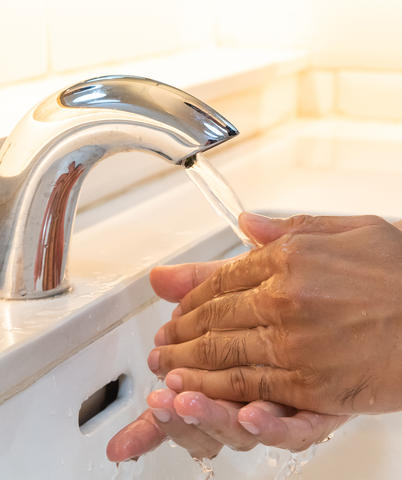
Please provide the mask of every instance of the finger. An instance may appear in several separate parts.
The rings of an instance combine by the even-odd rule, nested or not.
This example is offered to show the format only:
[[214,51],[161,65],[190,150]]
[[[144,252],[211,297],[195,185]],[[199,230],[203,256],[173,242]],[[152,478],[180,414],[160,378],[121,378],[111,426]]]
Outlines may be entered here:
[[402,220],[401,220],[394,222],[392,225],[396,227],[398,230],[402,230]]
[[244,330],[211,331],[193,340],[175,345],[170,345],[154,348],[148,358],[148,366],[157,376],[164,376],[171,370],[182,367],[210,370],[217,370],[228,369],[232,367],[267,364],[283,367],[276,355],[276,342],[271,340],[275,332],[271,327],[258,327]]
[[283,219],[279,218],[271,218],[246,212],[243,212],[239,217],[239,226],[246,235],[262,244],[275,240],[285,234],[294,233],[340,233],[364,226],[380,224],[386,222],[381,218],[373,215],[353,216],[320,216],[298,215]]
[[165,440],[166,435],[158,426],[155,421],[149,408],[133,422],[122,429],[109,441],[106,452],[109,459],[114,462],[121,462],[133,458],[135,459],[160,445]]
[[177,392],[190,391],[200,391],[210,398],[241,402],[249,402],[257,399],[271,401],[300,408],[313,409],[315,399],[305,394],[301,385],[297,372],[289,371],[285,369],[259,365],[255,366],[246,366],[213,371],[194,369],[180,368],[169,372],[165,380],[168,387]]
[[274,296],[269,295],[270,287],[270,279],[259,286],[245,291],[226,294],[208,301],[184,315],[174,314],[171,320],[160,328],[155,337],[155,345],[159,346],[184,342],[197,338],[211,331],[242,329],[274,325],[278,323],[276,303]]
[[291,416],[277,418],[268,410],[263,402],[253,402],[242,408],[238,413],[238,420],[241,425],[260,442],[269,445],[296,451],[304,450],[313,444],[324,440],[332,432],[348,420],[350,417],[346,415],[339,416],[319,414],[308,411],[300,411]]
[[187,293],[180,303],[180,313],[185,314],[210,300],[228,293],[239,292],[248,290],[258,286],[264,281],[271,277],[276,269],[276,263],[274,258],[266,246],[257,248],[229,263],[225,263],[217,269],[203,282],[192,290]]
[[202,263],[191,263],[178,265],[158,266],[151,270],[150,275],[150,282],[156,294],[162,298],[171,302],[178,302],[191,290],[200,284],[214,272],[218,268],[224,264],[233,261],[233,259],[220,260]]
[[383,224],[385,220],[375,216],[338,217],[322,216],[316,217],[305,215],[301,215],[284,219],[275,219],[246,213],[242,213],[239,218],[242,226],[250,236],[254,234],[261,237],[265,228],[269,231],[268,239],[269,243],[252,251],[233,262],[221,266],[201,284],[186,294],[180,303],[181,307],[181,313],[184,314],[196,308],[207,301],[224,294],[253,288],[270,278],[278,269],[283,252],[283,243],[280,239],[285,233],[291,238],[292,234],[338,233],[369,225]]
[[147,400],[152,410],[156,422],[159,427],[165,434],[179,445],[187,449],[191,456],[195,458],[211,458],[216,457],[223,445],[192,425],[186,423],[175,411],[173,403],[177,393],[167,389],[152,391]]
[[177,396],[174,401],[174,406],[177,413],[187,422],[197,426],[198,429],[223,444],[227,445],[236,450],[246,451],[252,449],[259,441],[247,432],[237,421],[237,414],[242,405],[229,402],[218,401],[214,401],[199,392],[184,392]]

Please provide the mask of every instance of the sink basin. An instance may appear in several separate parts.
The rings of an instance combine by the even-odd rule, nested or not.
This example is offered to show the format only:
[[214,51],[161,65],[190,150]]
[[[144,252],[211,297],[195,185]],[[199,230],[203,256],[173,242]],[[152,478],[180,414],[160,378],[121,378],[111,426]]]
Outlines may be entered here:
[[[130,192],[78,216],[71,253],[70,272],[74,288],[70,294],[49,299],[23,302],[0,302],[0,470],[2,478],[16,480],[104,480],[112,479],[117,467],[105,458],[105,447],[110,437],[142,411],[154,377],[146,369],[146,357],[152,347],[154,332],[169,318],[173,305],[155,298],[148,281],[148,271],[154,264],[209,260],[237,254],[242,248],[233,234],[208,206],[199,193],[184,177],[181,183],[169,176],[160,178],[140,191]],[[401,133],[391,124],[388,129],[336,120],[297,122],[273,134],[249,141],[218,153],[213,160],[239,193],[247,208],[278,216],[301,212],[320,213],[374,213],[388,217],[399,215],[400,180],[395,173],[401,167],[391,158],[400,158],[402,151]],[[399,449],[402,438],[402,413],[359,417],[342,428],[331,441],[318,447],[316,456],[303,470],[305,480],[358,479],[372,480],[401,478],[402,474]],[[184,450],[166,445],[146,456],[136,467],[138,479],[186,480],[197,477],[199,469]],[[268,466],[264,446],[241,454],[225,449],[214,462],[217,479],[268,479],[274,476],[276,468]],[[120,384],[108,406],[92,417],[80,413],[81,405],[95,393],[112,389],[120,377]],[[388,164],[380,171],[382,149],[387,147]]]

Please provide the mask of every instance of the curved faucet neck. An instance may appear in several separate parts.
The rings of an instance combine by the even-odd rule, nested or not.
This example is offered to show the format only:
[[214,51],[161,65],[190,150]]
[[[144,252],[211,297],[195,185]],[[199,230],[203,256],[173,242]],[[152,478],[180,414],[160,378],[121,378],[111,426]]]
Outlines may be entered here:
[[237,133],[236,129],[220,115],[200,101],[180,90],[144,78],[115,76],[90,80],[53,95],[29,112],[6,140],[0,150],[0,298],[38,298],[59,294],[70,287],[65,274],[70,240],[79,192],[85,177],[94,164],[117,152],[140,149],[152,152],[174,165],[181,165],[187,158],[221,143]]

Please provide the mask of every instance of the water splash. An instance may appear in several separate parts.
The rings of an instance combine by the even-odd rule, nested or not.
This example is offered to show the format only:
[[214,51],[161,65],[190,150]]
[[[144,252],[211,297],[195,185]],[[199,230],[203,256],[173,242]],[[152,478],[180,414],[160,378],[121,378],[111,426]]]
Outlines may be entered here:
[[142,456],[138,461],[128,461],[117,464],[117,471],[111,480],[132,480],[137,478],[141,478],[144,471],[144,460]]
[[300,477],[304,466],[311,461],[315,454],[316,450],[316,445],[312,445],[311,447],[301,452],[292,452],[270,447],[267,448],[266,458],[267,466],[270,471],[277,471],[274,477],[274,480],[286,480],[295,476]]
[[201,472],[199,476],[197,476],[197,480],[211,480],[215,479],[215,475],[211,460],[210,460],[206,458],[200,459],[193,457],[193,460],[197,463],[201,470]]
[[149,383],[145,386],[144,391],[144,399],[146,400],[148,396],[152,391],[160,389],[165,387],[164,381],[158,377],[154,376]]

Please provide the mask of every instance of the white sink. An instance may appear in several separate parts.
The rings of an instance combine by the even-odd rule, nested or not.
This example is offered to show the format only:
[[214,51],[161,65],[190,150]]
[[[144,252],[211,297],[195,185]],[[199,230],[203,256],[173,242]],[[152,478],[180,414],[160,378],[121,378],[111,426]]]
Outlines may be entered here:
[[[72,293],[52,299],[23,302],[0,302],[0,477],[9,480],[111,480],[117,468],[106,459],[105,450],[108,439],[124,425],[136,417],[144,407],[152,376],[145,367],[154,334],[160,325],[169,319],[172,305],[154,298],[146,275],[153,265],[166,262],[203,261],[234,253],[237,240],[185,178],[181,171],[146,186],[146,192],[130,192],[105,205],[79,216],[71,254],[70,271],[74,289]],[[396,174],[401,168],[395,158],[402,158],[402,137],[397,126],[382,127],[334,120],[325,122],[298,122],[267,137],[240,144],[217,155],[213,160],[234,186],[249,209],[268,211],[275,216],[301,212],[353,213],[374,213],[386,216],[398,216],[400,200],[400,180]],[[304,469],[304,480],[347,479],[381,480],[401,478],[400,445],[402,441],[402,414],[358,418],[339,431],[333,440],[319,447],[316,456]],[[183,450],[166,445],[145,457],[138,479],[197,479],[197,467]],[[270,479],[275,470],[267,470],[264,448],[260,447],[246,454],[225,450],[215,461],[217,479]],[[78,413],[83,400],[121,375],[126,376],[117,399],[109,407],[80,428],[78,424]],[[386,170],[380,168],[384,163],[381,154],[386,145],[389,162]]]

